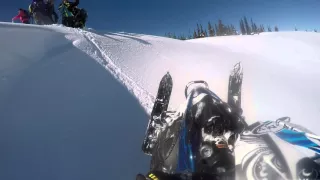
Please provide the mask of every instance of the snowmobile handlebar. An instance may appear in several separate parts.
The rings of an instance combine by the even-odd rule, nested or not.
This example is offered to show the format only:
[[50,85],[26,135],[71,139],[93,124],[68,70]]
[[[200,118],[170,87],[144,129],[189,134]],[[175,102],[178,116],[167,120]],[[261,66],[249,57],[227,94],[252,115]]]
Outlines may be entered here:
[[197,81],[192,81],[187,84],[185,88],[185,96],[187,99],[188,95],[188,90],[191,85],[196,84],[204,84],[206,88],[210,89],[209,88],[209,86],[207,82],[202,80],[195,80]]

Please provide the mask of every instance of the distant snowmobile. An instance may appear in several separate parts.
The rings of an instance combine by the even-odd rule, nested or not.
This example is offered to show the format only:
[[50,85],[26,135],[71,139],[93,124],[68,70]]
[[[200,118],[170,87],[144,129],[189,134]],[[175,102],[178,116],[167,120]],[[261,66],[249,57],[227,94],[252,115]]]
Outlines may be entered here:
[[241,64],[237,63],[229,76],[228,97],[228,103],[224,102],[213,92],[209,90],[208,84],[204,81],[192,81],[185,88],[186,101],[178,111],[167,111],[173,84],[169,72],[162,78],[148,125],[145,138],[142,145],[142,149],[144,153],[151,156],[150,171],[146,176],[138,174],[136,179],[140,180],[195,179],[268,179],[272,180],[285,179],[320,179],[320,137],[300,126],[292,124],[289,117],[284,117],[274,121],[258,122],[252,125],[248,126],[242,114],[241,103],[241,90],[243,74]]

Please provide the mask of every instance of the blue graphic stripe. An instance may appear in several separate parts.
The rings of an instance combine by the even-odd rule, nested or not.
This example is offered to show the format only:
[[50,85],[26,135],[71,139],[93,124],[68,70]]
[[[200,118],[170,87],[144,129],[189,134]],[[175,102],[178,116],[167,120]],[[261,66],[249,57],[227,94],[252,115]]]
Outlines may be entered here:
[[179,146],[178,163],[177,170],[178,172],[182,172],[186,170],[191,170],[193,173],[195,170],[194,163],[193,159],[192,146],[191,144],[187,143],[187,133],[186,121],[184,120],[182,124],[182,126],[180,134]]
[[189,159],[190,167],[193,173],[195,170],[194,163],[193,159],[195,159],[193,157],[192,144],[190,144],[188,145],[189,149]]
[[179,145],[178,163],[177,171],[180,172],[185,170],[186,168],[187,170],[187,164],[186,159],[187,153],[187,149],[185,145],[185,135],[186,133],[185,120],[183,120],[180,134]]
[[305,139],[307,138],[303,136],[299,136],[301,137],[290,137],[285,140],[291,143],[298,142],[304,143],[302,142],[306,141],[310,141]]
[[320,153],[320,150],[316,148],[320,148],[319,145],[318,145],[306,137],[305,133],[303,132],[297,132],[292,130],[286,129],[284,129],[279,132],[276,133],[277,136],[282,139],[294,145],[296,145],[304,147],[314,151],[314,152],[319,153]]
[[[320,154],[320,149],[318,149],[314,147],[310,147],[310,149]],[[320,158],[320,156],[317,157]]]
[[313,142],[304,135],[306,134],[302,132],[298,132],[286,129],[283,129],[283,130],[275,134],[279,137],[284,140],[292,144],[298,145],[306,147],[315,147],[319,146],[317,144]]
[[299,136],[303,135],[304,137],[304,133],[302,132],[298,132],[287,129],[284,129],[282,130],[276,134],[279,135],[287,137],[298,136]]
[[191,97],[193,96],[194,92],[193,90],[190,96],[189,94],[187,108],[185,111],[184,118],[181,124],[181,128],[179,136],[180,137],[179,142],[179,152],[178,157],[177,172],[191,171],[194,172],[195,168],[194,169],[194,164],[193,155],[192,146],[188,141],[187,137],[188,133],[187,121],[186,117],[190,108],[192,107],[192,101]]
[[316,146],[318,145],[313,142],[309,140],[296,141],[290,142],[290,140],[287,140],[288,142],[296,145],[307,147],[318,147]]

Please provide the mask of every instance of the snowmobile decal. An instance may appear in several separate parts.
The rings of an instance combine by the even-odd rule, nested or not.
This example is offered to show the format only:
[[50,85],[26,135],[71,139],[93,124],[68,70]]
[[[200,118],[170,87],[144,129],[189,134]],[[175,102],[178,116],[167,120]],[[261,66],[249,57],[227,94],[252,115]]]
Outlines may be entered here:
[[302,146],[306,148],[310,149],[319,154],[320,154],[320,146],[314,142],[307,138],[304,132],[300,132],[294,131],[288,129],[284,129],[276,133],[277,136],[283,140],[284,140],[289,143],[295,145]]
[[187,141],[186,138],[188,132],[186,127],[185,122],[183,122],[181,131],[183,131],[180,133],[179,150],[179,158],[178,163],[177,172],[182,172],[188,170],[192,172],[194,171],[194,165],[192,151],[191,144],[187,143],[184,143]]
[[262,123],[258,122],[250,126],[249,130],[242,133],[239,140],[236,144],[235,150],[236,166],[236,179],[255,179],[259,180],[266,179],[292,179],[288,171],[288,166],[281,152],[278,148],[274,139],[270,138],[270,133],[279,131],[284,127],[277,126],[276,122],[267,121]]
[[267,121],[263,122],[259,125],[257,127],[257,123],[254,124],[250,126],[251,131],[246,131],[244,135],[256,135],[258,136],[270,133],[271,132],[275,133],[280,131],[285,128],[284,127],[279,125],[277,122],[271,121]]
[[315,143],[315,141],[319,142],[320,142],[319,139],[315,138],[314,139],[312,138],[314,141],[310,140],[311,137],[308,137],[306,133],[304,132],[295,131],[294,128],[289,129],[288,125],[285,124],[285,122],[289,122],[291,118],[286,117],[282,118],[281,118],[276,121],[266,121],[262,123],[262,124],[255,127],[253,125],[251,131],[247,131],[242,135],[254,135],[258,136],[270,133],[275,133],[278,137],[287,142],[293,145],[301,146],[309,149],[312,150],[317,153],[320,154],[320,148],[319,144]]
[[[306,133],[288,125],[290,118],[288,117],[278,119],[274,122],[268,121],[260,123],[258,122],[250,126],[249,130],[242,133],[235,149],[236,159],[236,168],[237,178],[242,179],[242,178],[253,179],[293,179],[297,178],[302,179],[318,179],[320,174],[320,167],[315,163],[320,157],[320,150],[318,137],[312,134]],[[287,155],[296,152],[300,152],[297,147],[305,148],[310,150],[314,153],[302,155],[306,158],[301,159]],[[283,145],[287,146],[287,151],[282,151]],[[296,164],[296,166],[290,166],[290,164]],[[296,147],[290,149],[290,143],[292,147]]]
[[194,172],[195,168],[194,165],[194,161],[191,142],[188,142],[188,131],[187,120],[186,116],[188,113],[190,107],[192,106],[193,92],[189,95],[187,102],[187,107],[184,114],[181,126],[180,132],[179,151],[178,159],[177,172],[181,172],[188,171]]

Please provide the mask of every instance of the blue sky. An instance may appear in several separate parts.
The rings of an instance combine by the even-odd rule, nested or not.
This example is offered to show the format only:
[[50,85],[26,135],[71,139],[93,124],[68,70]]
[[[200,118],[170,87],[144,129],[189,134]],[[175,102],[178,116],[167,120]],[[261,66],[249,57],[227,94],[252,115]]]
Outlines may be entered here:
[[[132,1],[126,0],[80,0],[80,7],[86,8],[89,14],[88,26],[98,30],[117,31],[121,31],[159,35],[163,35],[167,32],[174,32],[178,34],[182,33],[187,34],[189,30],[192,31],[197,23],[202,23],[206,26],[208,20],[215,22],[220,18],[224,23],[233,23],[238,29],[240,17],[245,15],[249,18],[252,17],[257,24],[273,25],[278,25],[281,30],[293,30],[295,25],[300,29],[311,29],[320,28],[319,22],[320,20],[320,0],[270,0],[266,1],[260,0],[171,0],[136,0]],[[17,8],[22,7],[27,7],[30,0],[15,0],[13,1],[4,1],[1,8],[0,21],[10,21],[12,17],[16,14]],[[57,4],[61,1],[56,1]]]

